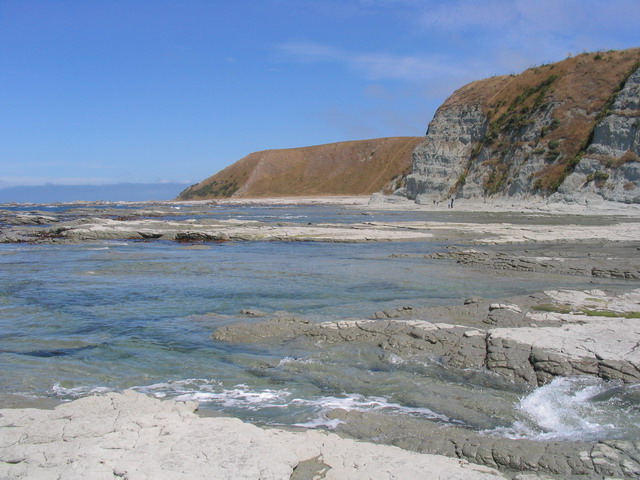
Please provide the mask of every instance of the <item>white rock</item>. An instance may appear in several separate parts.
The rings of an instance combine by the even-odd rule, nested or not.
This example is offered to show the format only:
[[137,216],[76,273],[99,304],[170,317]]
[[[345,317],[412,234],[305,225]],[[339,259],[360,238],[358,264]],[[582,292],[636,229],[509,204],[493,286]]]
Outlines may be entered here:
[[493,303],[494,304],[490,304],[489,309],[490,311],[494,310],[503,309],[509,310],[518,313],[522,313],[522,312],[521,308],[517,305],[513,304],[509,304]]
[[0,478],[22,479],[47,478],[112,480],[114,476],[135,479],[277,479],[288,480],[299,462],[318,457],[329,467],[325,479],[457,479],[484,480],[505,478],[498,471],[455,459],[406,451],[400,448],[353,441],[320,431],[292,432],[273,429],[265,430],[233,418],[202,418],[193,413],[196,404],[153,399],[133,391],[84,398],[58,407],[54,410],[18,409],[0,410]]

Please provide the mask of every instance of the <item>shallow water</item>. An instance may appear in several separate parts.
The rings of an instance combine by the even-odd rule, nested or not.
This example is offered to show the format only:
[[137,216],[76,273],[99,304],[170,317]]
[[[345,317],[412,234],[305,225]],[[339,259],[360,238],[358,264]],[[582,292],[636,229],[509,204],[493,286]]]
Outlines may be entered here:
[[[213,341],[210,334],[219,326],[232,322],[254,321],[238,314],[242,308],[258,309],[268,313],[282,311],[316,320],[368,317],[376,311],[410,305],[458,304],[469,296],[498,297],[535,292],[548,288],[593,288],[585,278],[535,274],[491,273],[397,254],[427,254],[443,246],[426,242],[351,244],[236,242],[195,248],[168,242],[104,242],[74,245],[0,245],[0,404],[11,398],[45,398],[70,399],[96,392],[133,388],[161,398],[198,399],[203,408],[216,409],[260,424],[334,426],[323,414],[335,407],[409,415],[509,436],[536,438],[562,438],[569,432],[589,438],[637,436],[640,417],[632,401],[634,390],[598,382],[585,386],[555,383],[532,392],[490,375],[447,368],[424,358],[401,358],[373,348],[335,347],[310,351],[293,347],[235,346]],[[243,207],[244,215],[260,217],[309,217],[309,207],[272,209]],[[344,209],[313,209],[316,221],[361,221],[361,215]],[[566,414],[560,418],[544,414],[564,409]],[[581,426],[570,420],[571,415],[588,420]],[[576,397],[571,389],[589,391]]]

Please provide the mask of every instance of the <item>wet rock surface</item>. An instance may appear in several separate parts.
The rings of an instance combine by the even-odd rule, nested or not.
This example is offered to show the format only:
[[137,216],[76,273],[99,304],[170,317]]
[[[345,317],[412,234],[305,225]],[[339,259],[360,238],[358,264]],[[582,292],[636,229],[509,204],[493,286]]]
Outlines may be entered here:
[[171,206],[149,206],[124,210],[111,208],[89,209],[78,208],[45,216],[37,210],[28,212],[0,211],[0,243],[74,243],[107,240],[163,240],[184,243],[217,243],[229,241],[308,241],[331,242],[408,241],[429,239],[434,235],[426,229],[408,229],[402,224],[377,225],[370,222],[343,224],[268,222],[245,219],[217,219],[207,218],[208,207],[193,207],[187,212],[174,211]]
[[[515,385],[543,385],[560,376],[592,376],[636,384],[640,378],[640,289],[617,294],[594,289],[588,291],[552,290],[529,296],[494,301],[477,298],[469,299],[459,306],[422,308],[406,307],[375,313],[371,319],[314,323],[301,318],[279,317],[246,324],[227,325],[214,332],[213,339],[217,341],[260,344],[287,343],[303,349],[325,349],[343,345],[367,345],[399,358],[426,358],[468,372],[486,370]],[[554,478],[636,478],[640,473],[640,442],[632,439],[612,439],[592,442],[506,438],[495,431],[496,422],[508,424],[510,413],[499,401],[460,399],[457,392],[441,387],[442,399],[434,395],[429,400],[438,412],[451,418],[465,418],[466,427],[455,427],[428,420],[338,409],[328,412],[328,418],[342,421],[337,430],[356,438],[365,438],[411,450],[450,456],[514,473],[528,471]]]
[[[256,323],[228,325],[215,330],[213,340],[240,343],[280,343],[293,340],[318,345],[329,345],[347,342],[368,344],[402,356],[426,355],[439,358],[450,366],[464,368],[485,368],[509,379],[535,385],[545,384],[555,376],[590,375],[627,382],[640,382],[640,289],[618,296],[610,296],[596,289],[589,293],[548,291],[544,296],[527,298],[527,306],[510,303],[481,302],[455,307],[437,307],[429,309],[402,309],[374,314],[377,319],[347,320],[316,323],[297,317],[278,317]],[[431,318],[446,317],[451,321],[453,312],[458,324],[416,319],[399,319],[403,315],[427,315]],[[563,303],[555,302],[561,297]]]
[[[223,241],[301,241],[362,243],[380,241],[454,241],[467,244],[495,244],[505,246],[521,243],[542,242],[547,246],[572,242],[593,242],[608,243],[635,242],[640,236],[640,224],[635,217],[569,217],[561,221],[554,217],[506,215],[497,217],[483,204],[477,205],[478,210],[473,215],[463,212],[438,212],[439,221],[356,221],[349,223],[262,221],[230,215],[224,218],[212,218],[211,205],[186,206],[169,204],[145,204],[120,208],[93,205],[66,207],[48,212],[36,209],[28,211],[0,210],[0,243],[75,243],[108,240],[136,240],[143,241],[160,240],[193,243],[215,243]],[[606,263],[594,266],[603,272],[597,276],[618,276],[615,270],[609,271]],[[527,270],[531,267],[522,260],[506,259],[515,265],[512,269]],[[637,278],[633,269],[628,278]],[[482,262],[477,258],[468,262]]]
[[[411,358],[446,366],[475,383],[488,382],[484,374],[522,393],[563,376],[600,377],[630,384],[640,382],[640,291],[606,292],[594,289],[587,291],[552,291],[509,299],[467,298],[458,305],[425,307],[407,306],[376,312],[367,319],[315,322],[285,314],[272,314],[250,309],[243,311],[247,323],[222,326],[212,335],[215,341],[254,345],[286,344],[294,351],[319,351],[332,348],[366,352],[386,361]],[[206,244],[237,240],[338,241],[378,241],[420,239],[454,239],[470,243],[494,242],[499,245],[449,248],[433,255],[415,255],[416,262],[455,262],[479,269],[571,275],[626,280],[632,289],[639,277],[637,221],[599,224],[580,230],[580,239],[572,240],[579,228],[562,225],[477,224],[442,222],[371,222],[343,225],[307,225],[203,218],[196,212],[180,213],[168,206],[148,207],[131,211],[109,208],[86,208],[58,214],[36,211],[26,213],[0,212],[0,242],[69,243],[108,239],[169,240],[204,248]],[[344,421],[337,429],[344,434],[416,451],[440,454],[505,471],[510,478],[637,478],[639,474],[640,441],[618,438],[599,442],[539,441],[506,438],[481,432],[513,421],[513,399],[495,399],[478,395],[460,399],[455,388],[444,383],[428,398],[435,410],[450,418],[465,417],[464,425],[457,427],[403,416],[336,410],[327,414],[333,419]],[[330,460],[328,451],[312,450],[288,463],[282,478],[304,478],[311,475],[353,479],[354,467],[344,471],[341,457]],[[3,457],[5,469],[18,478],[39,462],[42,454],[37,448],[22,457]],[[403,471],[399,455],[384,457],[391,467],[379,470],[390,475]],[[306,363],[300,367],[321,386],[326,384],[325,371],[313,372]],[[105,470],[106,479],[125,475],[128,468],[118,466]],[[255,367],[256,376],[274,374],[270,365]],[[349,387],[357,380],[337,377],[337,384]],[[533,239],[542,241],[524,246],[508,244]],[[407,392],[408,403],[424,394]],[[455,478],[470,478],[466,470]],[[287,375],[275,379],[286,383]],[[358,385],[367,385],[364,377]]]
[[498,270],[505,270],[525,272],[540,272],[582,276],[592,276],[598,278],[611,278],[631,280],[640,280],[640,259],[637,242],[613,244],[598,242],[588,242],[581,245],[573,245],[569,248],[561,244],[549,244],[537,247],[529,246],[525,249],[505,248],[468,248],[452,247],[428,256],[427,258],[441,260],[451,260],[464,265],[482,267]]
[[329,416],[344,421],[337,430],[356,438],[378,438],[382,441],[405,449],[463,459],[509,472],[531,471],[564,479],[601,478],[605,477],[636,478],[640,473],[639,443],[630,441],[609,441],[594,443],[571,441],[538,441],[523,439],[508,439],[490,435],[474,433],[461,428],[449,427],[405,417],[393,418],[378,414],[339,410],[334,410]]

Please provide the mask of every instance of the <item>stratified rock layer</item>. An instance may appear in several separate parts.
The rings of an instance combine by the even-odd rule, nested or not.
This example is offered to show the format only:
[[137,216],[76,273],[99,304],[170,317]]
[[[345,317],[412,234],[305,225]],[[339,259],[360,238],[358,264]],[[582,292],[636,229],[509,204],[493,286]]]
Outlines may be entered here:
[[412,174],[407,177],[406,188],[401,192],[420,203],[444,200],[451,197],[461,197],[550,195],[557,191],[557,199],[582,202],[594,198],[630,203],[640,203],[640,110],[639,106],[640,78],[640,48],[627,51],[585,54],[554,64],[531,68],[519,75],[496,77],[472,83],[456,91],[438,110],[429,126],[425,141],[415,149]]
[[[471,298],[456,310],[437,307],[421,312],[410,307],[375,313],[376,319],[335,321],[316,323],[297,318],[281,317],[254,323],[227,325],[216,330],[213,337],[217,341],[266,344],[285,343],[308,350],[350,344],[354,350],[363,345],[375,346],[387,355],[440,362],[463,369],[486,369],[510,381],[535,386],[545,384],[560,376],[595,376],[636,384],[640,381],[640,289],[613,296],[596,289],[588,291],[552,290],[514,302],[492,302]],[[440,413],[456,419],[456,410],[465,412],[466,421],[476,425],[482,432],[456,426],[444,426],[433,421],[409,417],[392,417],[373,412],[363,412],[335,409],[328,414],[329,419],[342,421],[337,430],[358,438],[376,438],[405,449],[445,455],[508,471],[534,471],[565,479],[637,478],[640,473],[640,443],[629,438],[610,439],[592,442],[576,439],[562,440],[536,440],[493,435],[485,416],[500,417],[499,399],[494,398],[490,412],[473,404],[473,400],[447,397],[447,386],[442,386],[445,403],[436,402]],[[463,325],[436,322],[436,317],[457,318]],[[406,318],[424,314],[430,321]],[[454,408],[448,404],[459,402]]]
[[326,345],[347,342],[367,343],[403,356],[420,354],[440,358],[450,366],[463,368],[485,368],[511,380],[537,385],[545,384],[556,376],[590,375],[627,382],[640,382],[640,289],[614,297],[595,290],[587,293],[575,291],[550,291],[545,293],[551,304],[541,306],[549,311],[532,310],[527,311],[514,304],[495,303],[487,305],[487,310],[476,314],[483,326],[496,328],[477,328],[434,321],[393,319],[391,314],[376,314],[381,319],[351,320],[312,323],[303,319],[284,317],[264,321],[259,324],[233,324],[219,328],[213,335],[214,340],[241,343],[278,343],[295,339],[307,339],[311,342]]

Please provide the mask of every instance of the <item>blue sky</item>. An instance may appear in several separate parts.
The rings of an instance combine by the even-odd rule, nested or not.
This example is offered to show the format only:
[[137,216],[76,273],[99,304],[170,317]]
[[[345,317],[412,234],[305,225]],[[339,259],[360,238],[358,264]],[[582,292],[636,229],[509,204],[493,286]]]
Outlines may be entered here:
[[263,0],[211,1],[197,0],[0,0],[0,186],[54,184],[97,184],[127,182],[198,182],[253,151],[395,135],[423,135],[437,107],[458,87],[475,79],[518,72],[536,64],[562,60],[568,53],[639,46],[640,0],[451,0]]

